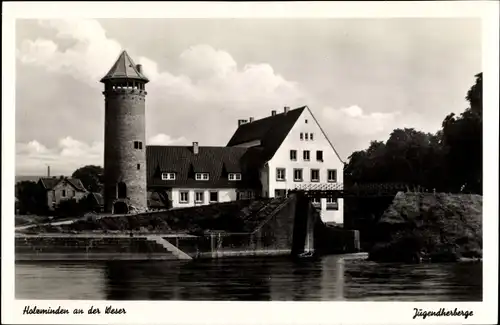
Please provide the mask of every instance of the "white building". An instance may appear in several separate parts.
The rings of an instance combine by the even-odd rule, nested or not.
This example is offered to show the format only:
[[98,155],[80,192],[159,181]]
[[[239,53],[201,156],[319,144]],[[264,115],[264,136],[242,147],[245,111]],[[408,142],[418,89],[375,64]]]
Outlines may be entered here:
[[[269,117],[258,120],[238,120],[238,127],[226,147],[200,147],[196,142],[191,146],[147,146],[148,190],[159,198],[169,198],[171,207],[184,207],[229,201],[256,196],[273,197],[286,195],[287,191],[309,185],[343,183],[343,163],[326,135],[308,107],[304,106],[293,110],[286,108],[279,114],[274,110]],[[343,199],[336,201],[323,199],[315,203],[320,210],[323,221],[330,222],[343,223]]]
[[[238,129],[229,142],[227,146],[239,146],[255,148],[262,148],[264,164],[260,169],[260,176],[262,187],[262,195],[272,197],[286,195],[287,190],[302,188],[306,185],[343,183],[343,170],[344,164],[309,108],[305,106],[297,109],[289,110],[286,106],[282,113],[278,114],[274,110],[269,117],[255,121],[251,118],[249,122],[240,121]],[[324,198],[315,203],[320,208],[323,221],[330,222],[343,223],[343,200],[328,200]]]

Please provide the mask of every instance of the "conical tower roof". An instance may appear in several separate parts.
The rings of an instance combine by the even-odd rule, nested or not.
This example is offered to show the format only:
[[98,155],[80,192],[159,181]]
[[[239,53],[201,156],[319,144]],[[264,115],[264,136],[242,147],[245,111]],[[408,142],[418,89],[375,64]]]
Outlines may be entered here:
[[145,77],[143,73],[138,70],[136,65],[126,51],[123,51],[120,55],[117,60],[109,71],[101,80],[102,83],[108,80],[119,79],[129,79],[142,80],[148,82],[149,80]]

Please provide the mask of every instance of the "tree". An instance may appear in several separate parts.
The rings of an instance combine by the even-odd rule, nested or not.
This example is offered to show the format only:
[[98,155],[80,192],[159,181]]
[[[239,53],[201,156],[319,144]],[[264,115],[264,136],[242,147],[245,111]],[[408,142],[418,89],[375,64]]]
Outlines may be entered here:
[[15,185],[15,190],[16,196],[19,201],[19,210],[20,214],[44,214],[47,210],[47,203],[45,194],[42,187],[38,183],[31,181],[21,181]]
[[82,183],[87,190],[91,192],[96,192],[101,193],[103,186],[103,176],[104,172],[102,167],[93,165],[87,165],[76,170],[71,177],[80,179]]
[[442,124],[442,129],[434,134],[421,132],[412,128],[396,129],[392,132],[386,142],[372,141],[367,149],[354,152],[349,158],[344,170],[345,184],[360,183],[373,183],[396,182],[422,186],[429,189],[436,189],[437,191],[482,193],[482,73],[476,75],[476,82],[467,93],[466,98],[470,105],[459,117],[452,113],[445,117]]
[[448,168],[447,182],[449,191],[457,192],[462,191],[482,194],[482,90],[482,72],[476,76],[476,82],[470,89],[467,94],[466,98],[470,106],[462,113],[458,117],[453,113],[448,115],[444,120],[442,124],[442,130],[446,164]]

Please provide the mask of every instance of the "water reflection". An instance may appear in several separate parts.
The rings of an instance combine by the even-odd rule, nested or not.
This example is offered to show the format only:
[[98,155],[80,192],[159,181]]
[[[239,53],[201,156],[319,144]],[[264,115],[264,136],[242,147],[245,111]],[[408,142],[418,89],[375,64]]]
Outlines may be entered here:
[[329,256],[316,260],[308,261],[277,258],[228,259],[183,262],[161,261],[139,261],[135,262],[117,261],[102,263],[83,263],[37,262],[16,264],[16,298],[22,299],[157,300],[230,300],[253,301],[284,300],[321,300],[325,301],[350,300],[385,301],[391,300],[408,301],[480,301],[482,297],[482,264],[433,264],[411,265],[382,264],[339,256]]

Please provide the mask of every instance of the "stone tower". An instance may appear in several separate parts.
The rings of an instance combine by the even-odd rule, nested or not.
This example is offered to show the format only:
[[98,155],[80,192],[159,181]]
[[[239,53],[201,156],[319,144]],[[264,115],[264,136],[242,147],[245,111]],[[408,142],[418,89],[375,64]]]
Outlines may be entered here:
[[140,211],[147,208],[146,150],[145,135],[145,99],[146,95],[145,86],[149,81],[143,74],[141,65],[135,65],[127,52],[123,51],[108,73],[100,80],[104,84],[105,108],[104,160],[104,211],[118,214],[127,213],[134,208]]

